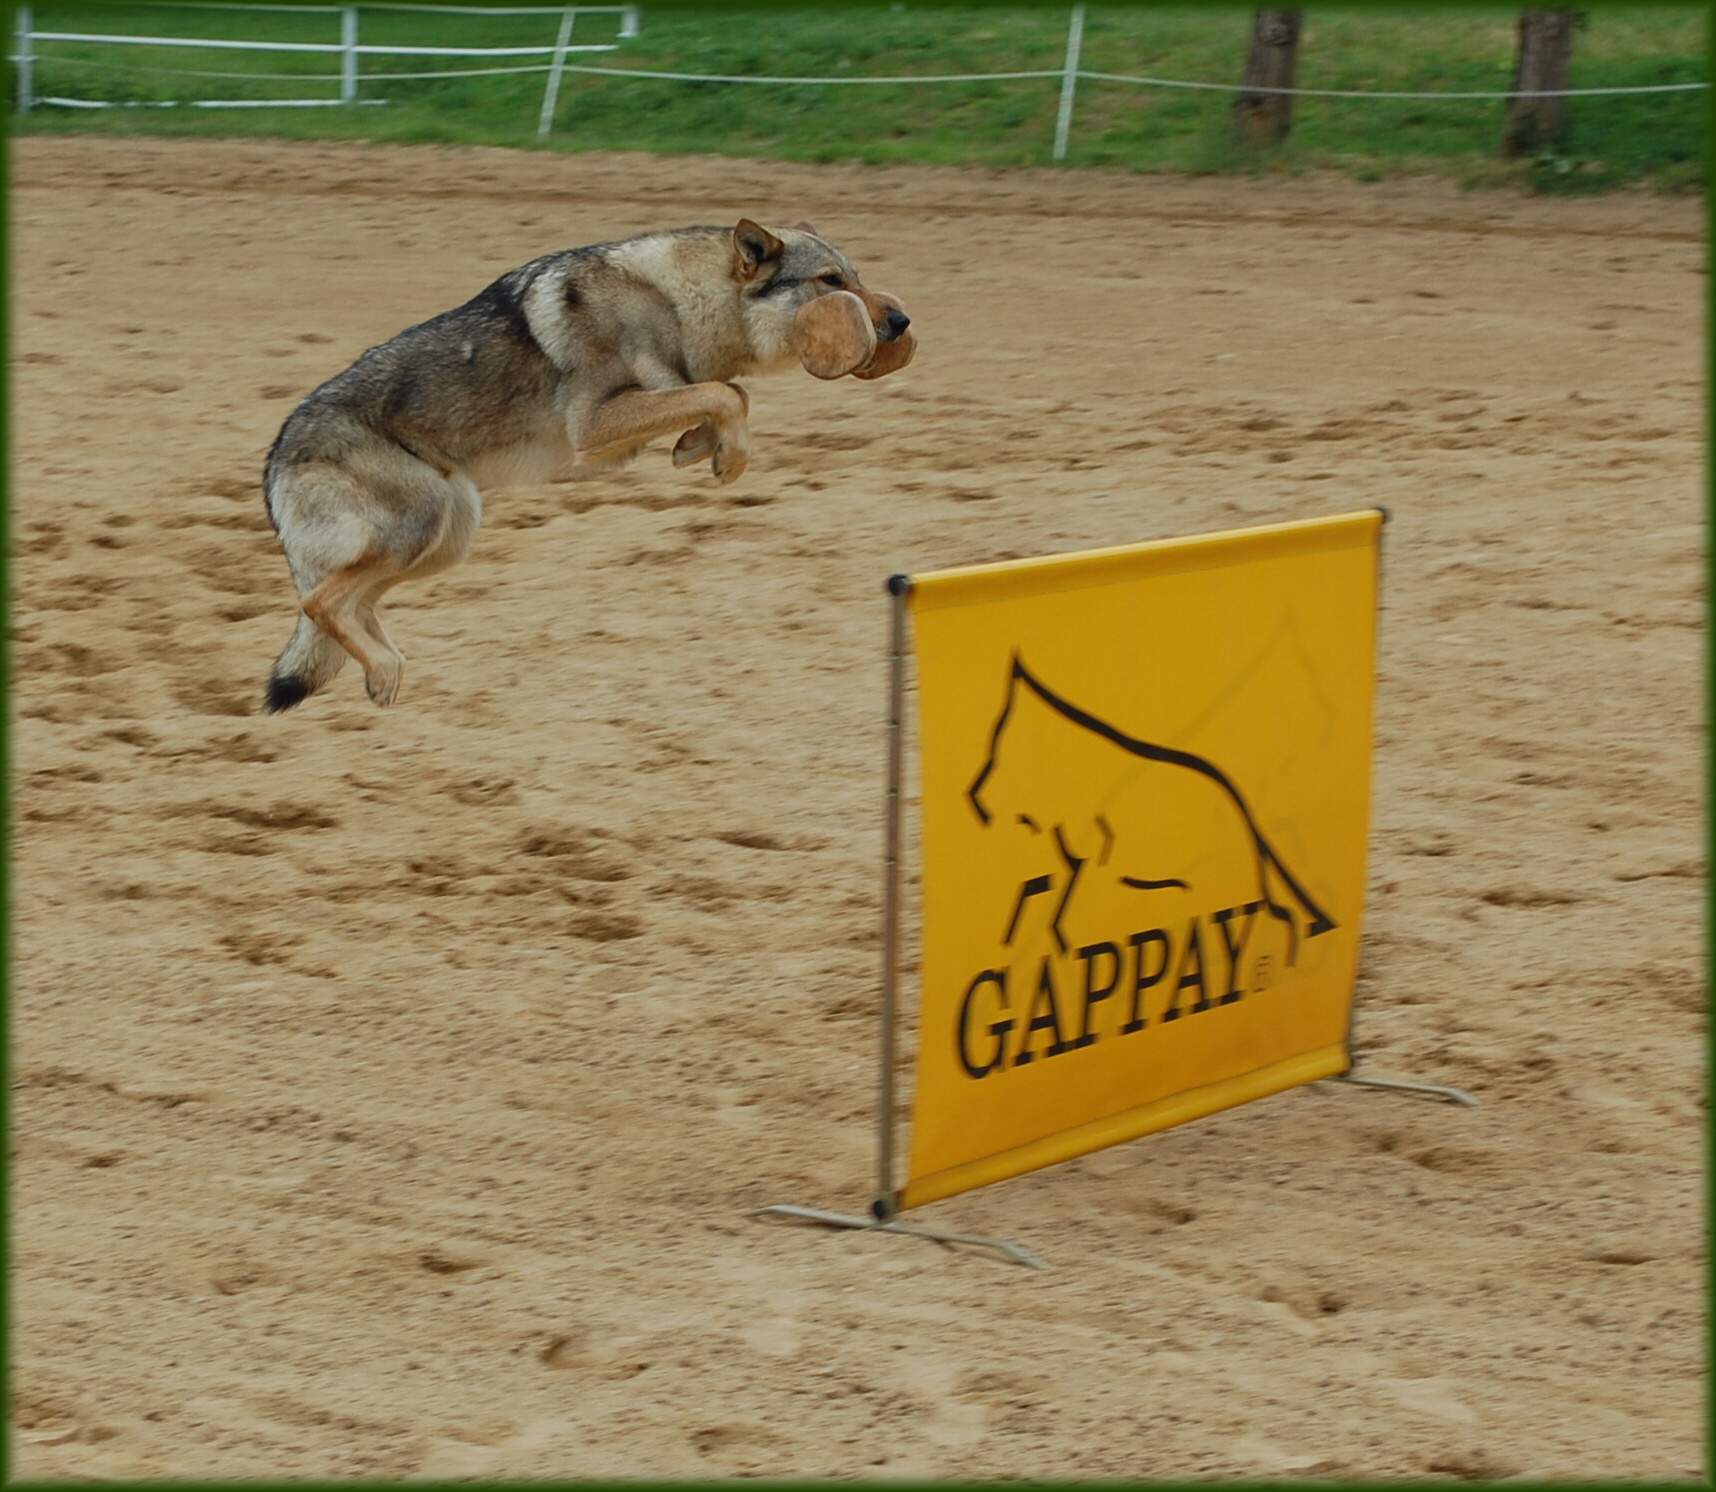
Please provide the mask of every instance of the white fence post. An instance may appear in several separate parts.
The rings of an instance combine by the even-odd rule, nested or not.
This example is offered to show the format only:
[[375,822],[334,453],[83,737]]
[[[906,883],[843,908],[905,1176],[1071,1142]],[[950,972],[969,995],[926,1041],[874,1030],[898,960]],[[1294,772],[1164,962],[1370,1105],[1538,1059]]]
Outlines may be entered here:
[[342,45],[340,99],[344,105],[356,102],[358,94],[358,10],[356,6],[347,6],[342,11]]
[[33,105],[33,93],[32,12],[30,6],[19,6],[17,17],[17,63],[18,69],[17,92],[17,107],[19,113],[29,113]]
[[572,34],[576,11],[573,5],[565,9],[561,22],[553,58],[546,85],[537,134],[538,139],[547,138],[551,131],[564,68],[566,51]]
[[1072,7],[1066,57],[1053,152],[1053,160],[1059,162],[1065,159],[1070,131],[1079,66],[1085,8],[1083,0]]

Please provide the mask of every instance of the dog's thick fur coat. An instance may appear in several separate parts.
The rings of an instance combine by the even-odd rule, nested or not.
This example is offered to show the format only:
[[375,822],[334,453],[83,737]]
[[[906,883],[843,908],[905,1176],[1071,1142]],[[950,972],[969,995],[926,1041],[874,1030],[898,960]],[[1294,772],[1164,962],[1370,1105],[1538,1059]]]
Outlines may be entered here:
[[[749,463],[748,397],[733,379],[818,361],[818,376],[878,377],[911,359],[908,319],[893,298],[866,290],[849,260],[807,225],[770,231],[747,219],[734,228],[695,227],[546,255],[504,275],[468,302],[400,333],[312,392],[287,419],[266,459],[264,497],[300,596],[301,616],[267,683],[263,709],[284,711],[328,684],[350,654],[363,666],[368,694],[380,706],[395,701],[405,660],[381,623],[376,605],[392,586],[446,569],[462,559],[480,523],[483,488],[591,475],[631,459],[652,439],[676,433],[675,466],[707,460],[717,481],[733,482]],[[824,316],[814,339],[797,318],[818,299],[842,292],[857,298],[869,323],[847,347],[828,345],[838,315]]]

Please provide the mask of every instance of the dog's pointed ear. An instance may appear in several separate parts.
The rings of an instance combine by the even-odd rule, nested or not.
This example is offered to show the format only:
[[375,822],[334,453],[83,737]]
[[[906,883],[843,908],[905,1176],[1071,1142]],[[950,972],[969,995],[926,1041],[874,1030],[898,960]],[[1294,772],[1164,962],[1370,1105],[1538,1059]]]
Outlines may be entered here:
[[752,220],[745,218],[739,221],[733,232],[733,243],[735,258],[735,272],[741,281],[749,281],[758,274],[764,265],[779,258],[785,246],[780,239]]
[[818,231],[813,224],[807,221],[800,221],[790,225],[793,229],[811,234],[815,236],[819,236]]

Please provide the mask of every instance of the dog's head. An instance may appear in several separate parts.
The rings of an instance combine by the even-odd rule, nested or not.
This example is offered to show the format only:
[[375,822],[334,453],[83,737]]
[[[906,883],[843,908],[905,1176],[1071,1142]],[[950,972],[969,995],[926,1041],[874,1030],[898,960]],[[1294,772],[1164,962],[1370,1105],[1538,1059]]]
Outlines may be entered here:
[[[849,372],[873,378],[903,365],[910,357],[909,317],[894,297],[866,289],[850,260],[806,223],[772,231],[744,218],[732,231],[733,269],[750,344],[761,368],[778,368],[796,360],[822,378],[837,377]],[[833,304],[818,307],[816,303],[837,297]],[[897,343],[890,357],[882,350]]]

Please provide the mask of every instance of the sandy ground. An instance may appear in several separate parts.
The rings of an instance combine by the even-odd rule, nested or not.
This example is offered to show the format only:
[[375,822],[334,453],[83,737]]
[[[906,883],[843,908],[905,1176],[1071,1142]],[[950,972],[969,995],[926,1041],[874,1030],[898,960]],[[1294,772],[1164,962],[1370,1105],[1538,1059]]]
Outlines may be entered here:
[[[790,1476],[1701,1475],[1702,1366],[1701,204],[1649,198],[1537,202],[1421,184],[1189,182],[343,147],[27,140],[13,149],[13,1425],[17,1472],[30,1475]],[[1375,1068],[1465,1085],[1479,1110],[1319,1085],[927,1209],[924,1220],[1021,1239],[1053,1262],[1037,1274],[979,1252],[748,1219],[767,1201],[862,1206],[871,1176],[886,574],[1390,504],[1371,891],[1359,1034]],[[371,707],[355,670],[295,715],[252,713],[294,603],[257,488],[262,453],[294,400],[361,350],[545,249],[739,214],[815,221],[918,317],[919,363],[880,385],[784,379],[753,386],[754,464],[734,488],[670,468],[665,447],[611,481],[495,493],[471,561],[393,604],[391,628],[412,660],[395,710]]]

